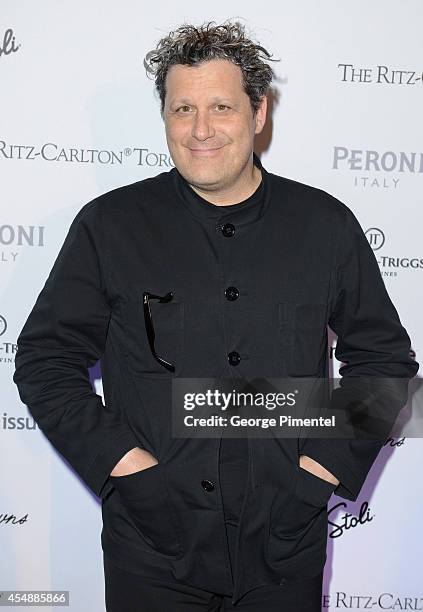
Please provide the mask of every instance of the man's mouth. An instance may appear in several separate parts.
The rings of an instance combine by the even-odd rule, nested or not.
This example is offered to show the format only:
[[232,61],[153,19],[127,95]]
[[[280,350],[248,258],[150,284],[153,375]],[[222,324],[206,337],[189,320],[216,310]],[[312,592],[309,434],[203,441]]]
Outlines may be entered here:
[[207,156],[216,154],[224,147],[218,147],[216,148],[200,149],[196,149],[190,148],[191,153],[195,156]]

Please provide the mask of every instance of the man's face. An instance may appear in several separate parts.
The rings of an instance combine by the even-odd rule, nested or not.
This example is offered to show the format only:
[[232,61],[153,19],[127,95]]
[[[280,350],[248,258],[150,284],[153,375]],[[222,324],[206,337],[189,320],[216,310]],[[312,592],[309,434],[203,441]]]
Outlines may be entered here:
[[168,147],[174,163],[179,171],[189,183],[205,191],[217,192],[234,186],[246,170],[253,150],[254,135],[262,130],[265,120],[267,99],[264,95],[259,109],[254,116],[249,99],[243,88],[241,69],[230,61],[218,59],[195,66],[175,65],[169,69],[166,80],[166,95],[164,111],[164,120]]

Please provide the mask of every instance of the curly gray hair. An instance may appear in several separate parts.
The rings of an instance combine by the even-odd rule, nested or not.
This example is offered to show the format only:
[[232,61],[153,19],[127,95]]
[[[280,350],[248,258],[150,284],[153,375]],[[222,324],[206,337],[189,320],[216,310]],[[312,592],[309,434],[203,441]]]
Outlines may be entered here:
[[164,111],[166,91],[166,78],[169,68],[174,64],[197,65],[215,59],[228,59],[241,68],[244,89],[249,98],[254,114],[259,107],[262,96],[267,94],[272,80],[275,74],[272,68],[263,61],[263,57],[272,61],[281,61],[271,59],[271,54],[264,48],[247,37],[245,33],[245,27],[239,22],[225,22],[219,26],[213,21],[196,26],[185,23],[161,39],[155,48],[147,53],[143,62],[148,76],[154,75],[156,89],[160,97],[162,117]]

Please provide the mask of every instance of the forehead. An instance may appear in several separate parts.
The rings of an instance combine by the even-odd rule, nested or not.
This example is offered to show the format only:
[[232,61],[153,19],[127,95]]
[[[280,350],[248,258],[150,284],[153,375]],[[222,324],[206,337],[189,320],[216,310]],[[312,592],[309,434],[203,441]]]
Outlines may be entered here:
[[201,63],[193,66],[178,64],[171,66],[167,73],[166,82],[166,91],[169,96],[177,96],[200,92],[212,95],[239,95],[244,93],[242,81],[242,73],[240,67],[230,61],[222,59],[218,59]]

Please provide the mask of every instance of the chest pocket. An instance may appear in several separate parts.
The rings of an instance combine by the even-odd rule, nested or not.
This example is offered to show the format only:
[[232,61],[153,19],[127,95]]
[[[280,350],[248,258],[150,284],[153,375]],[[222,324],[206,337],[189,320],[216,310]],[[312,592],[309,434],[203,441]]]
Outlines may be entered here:
[[182,371],[182,360],[184,352],[184,303],[174,299],[169,302],[150,301],[151,320],[154,331],[154,348],[157,355],[175,366],[175,371],[173,372],[166,368],[155,356],[150,346],[144,314],[142,290],[138,299],[133,298],[124,302],[122,309],[122,319],[125,337],[125,351],[128,362],[128,366],[132,372],[142,377],[169,378],[176,376]]
[[288,376],[317,376],[320,370],[321,362],[324,357],[327,344],[327,303],[297,302],[282,302],[278,304],[279,334],[281,357],[283,364],[283,371],[286,371]]

